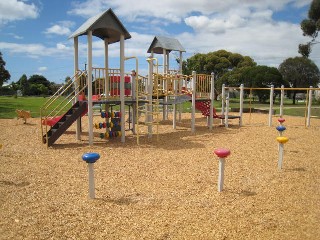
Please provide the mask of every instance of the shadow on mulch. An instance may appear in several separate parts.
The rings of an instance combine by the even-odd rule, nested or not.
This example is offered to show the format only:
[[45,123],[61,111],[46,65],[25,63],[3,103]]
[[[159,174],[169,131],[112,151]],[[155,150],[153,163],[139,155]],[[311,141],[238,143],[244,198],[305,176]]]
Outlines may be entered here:
[[[229,130],[244,128],[237,125],[229,124],[229,128],[227,130],[224,125],[216,125],[215,123],[211,132],[206,125],[206,118],[200,118],[196,120],[195,132],[191,133],[191,123],[189,119],[183,119],[181,122],[177,123],[176,129],[169,132],[162,133],[161,131],[157,134],[154,132],[150,138],[147,133],[139,134],[139,144],[138,146],[136,136],[130,132],[126,137],[125,143],[122,144],[119,137],[106,139],[100,139],[100,132],[94,132],[94,146],[99,147],[124,148],[122,147],[141,148],[160,148],[166,150],[172,150],[200,148],[205,148],[205,145],[198,140],[203,136],[204,138],[213,135],[218,138],[220,134],[224,135],[228,134],[233,135],[237,133]],[[52,149],[77,148],[88,147],[88,140],[84,139],[80,141],[74,140],[74,142],[62,143],[58,141],[51,147]],[[169,120],[161,121],[160,127],[162,125],[172,125],[172,121]],[[75,135],[77,132],[68,130],[63,134],[68,135]],[[86,131],[81,132],[81,136],[88,137],[88,132]]]
[[12,186],[19,187],[24,187],[30,185],[30,182],[22,182],[18,183],[11,181],[7,181],[3,180],[5,181],[0,181],[0,185]]
[[297,167],[299,168],[287,168],[283,170],[288,171],[294,171],[301,172],[308,171],[306,169],[302,167]]

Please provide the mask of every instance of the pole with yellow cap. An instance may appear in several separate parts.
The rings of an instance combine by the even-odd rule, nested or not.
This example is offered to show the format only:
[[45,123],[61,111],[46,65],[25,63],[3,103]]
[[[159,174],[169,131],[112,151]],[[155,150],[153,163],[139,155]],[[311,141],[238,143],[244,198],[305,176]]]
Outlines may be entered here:
[[289,139],[286,137],[280,136],[276,138],[279,143],[279,153],[278,168],[280,171],[282,168],[283,157],[284,145],[287,141],[288,142]]

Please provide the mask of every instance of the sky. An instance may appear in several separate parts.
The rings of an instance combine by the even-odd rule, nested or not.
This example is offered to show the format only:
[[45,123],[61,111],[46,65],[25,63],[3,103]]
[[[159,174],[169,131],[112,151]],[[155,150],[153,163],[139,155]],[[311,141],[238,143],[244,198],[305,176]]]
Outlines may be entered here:
[[[125,57],[135,56],[139,58],[139,74],[147,74],[147,64],[146,59],[149,55],[147,51],[155,36],[164,36],[178,39],[187,52],[182,56],[185,59],[197,53],[206,53],[223,49],[232,52],[252,57],[260,65],[278,67],[286,58],[298,56],[298,44],[308,42],[311,38],[303,36],[299,23],[306,18],[312,0],[156,0],[21,0],[0,0],[0,50],[6,63],[5,67],[11,74],[10,82],[16,82],[24,73],[29,77],[34,74],[44,75],[50,82],[63,83],[65,78],[73,75],[73,40],[68,37],[89,18],[111,8],[133,38],[125,40]],[[93,67],[104,67],[104,45],[101,39],[93,38]],[[109,46],[109,68],[119,68],[119,42]],[[80,69],[84,69],[87,61],[87,37],[82,35],[79,39]],[[310,57],[320,69],[320,44],[313,47]],[[179,53],[171,52],[170,57],[170,69],[179,69],[174,59]],[[125,71],[129,72],[135,68],[135,61],[125,61]],[[161,63],[163,55],[155,55]]]

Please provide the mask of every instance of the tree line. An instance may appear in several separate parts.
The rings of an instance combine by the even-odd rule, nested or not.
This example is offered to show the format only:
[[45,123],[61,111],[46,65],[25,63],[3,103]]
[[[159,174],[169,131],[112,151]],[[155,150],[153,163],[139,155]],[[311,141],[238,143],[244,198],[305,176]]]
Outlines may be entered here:
[[[199,53],[189,58],[183,62],[183,74],[190,75],[193,70],[199,73],[209,74],[214,73],[215,77],[215,88],[217,94],[221,93],[222,83],[227,86],[238,87],[242,84],[248,88],[270,88],[272,84],[276,89],[282,86],[296,88],[307,88],[311,86],[317,87],[320,80],[320,73],[316,64],[311,60],[305,57],[299,57],[289,58],[283,61],[278,68],[268,66],[258,65],[250,56],[242,56],[241,54],[229,52],[225,50],[219,50],[214,52],[210,52],[205,54]],[[257,90],[253,90],[253,94],[257,95],[261,103],[266,102],[269,98],[269,91]],[[293,91],[293,104],[295,104],[295,94],[301,91]]]
[[24,73],[17,82],[13,82],[7,86],[2,85],[9,80],[11,76],[8,70],[4,69],[6,64],[2,57],[2,53],[0,51],[0,95],[16,95],[18,90],[20,91],[22,95],[27,96],[53,95],[61,86],[61,84],[56,84],[55,82],[51,82],[41,75],[36,75],[38,74],[33,75],[28,78]]
[[0,87],[0,95],[17,95],[19,91],[23,96],[44,96],[53,95],[61,86],[61,84],[56,84],[55,82],[51,82],[47,80],[44,76],[35,74],[36,75],[32,75],[28,78],[24,73],[17,82],[13,82],[9,85]]

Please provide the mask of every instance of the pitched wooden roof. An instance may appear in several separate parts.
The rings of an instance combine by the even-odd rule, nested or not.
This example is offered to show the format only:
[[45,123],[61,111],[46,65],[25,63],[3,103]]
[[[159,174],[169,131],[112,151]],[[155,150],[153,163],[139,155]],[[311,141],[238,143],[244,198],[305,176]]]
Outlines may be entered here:
[[155,36],[148,50],[148,53],[151,53],[152,49],[154,53],[161,54],[163,53],[163,49],[170,51],[176,51],[185,52],[185,50],[181,44],[177,39],[167,37],[159,36]]
[[123,34],[126,40],[132,37],[114,13],[111,8],[106,11],[90,18],[77,29],[69,38],[74,38],[78,36],[85,35],[90,31],[92,31],[92,35],[98,37],[102,39],[108,38],[108,43],[114,43],[120,41],[121,34]]

